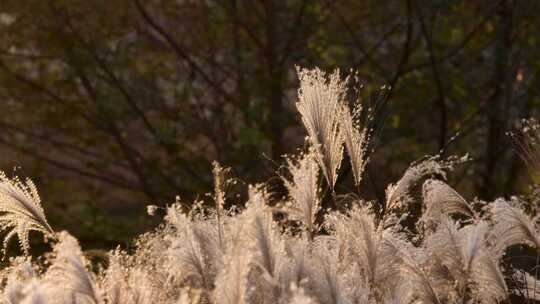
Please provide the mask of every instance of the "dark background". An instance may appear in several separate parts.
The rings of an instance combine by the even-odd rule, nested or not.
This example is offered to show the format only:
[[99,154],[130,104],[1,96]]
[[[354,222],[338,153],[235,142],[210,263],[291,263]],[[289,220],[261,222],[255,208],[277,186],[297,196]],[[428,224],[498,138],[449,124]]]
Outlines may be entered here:
[[436,154],[459,130],[460,136],[448,147],[448,154],[469,154],[473,160],[463,165],[449,179],[466,199],[485,199],[526,193],[531,182],[506,133],[512,130],[521,117],[536,117],[540,100],[540,1],[496,0],[474,1],[366,0],[319,1],[307,0],[215,0],[201,1],[119,0],[1,0],[0,5],[0,165],[6,172],[33,178],[40,189],[48,219],[55,230],[68,229],[87,247],[107,248],[127,242],[133,236],[154,226],[159,221],[146,215],[146,204],[167,205],[178,195],[187,203],[212,189],[211,161],[215,159],[233,168],[234,175],[248,182],[270,181],[283,161],[281,156],[301,148],[305,134],[294,106],[298,85],[294,65],[358,71],[366,98],[377,95],[382,85],[390,86],[387,103],[382,111],[376,146],[359,194],[367,198],[382,198],[387,184],[396,181],[411,162],[427,154]]

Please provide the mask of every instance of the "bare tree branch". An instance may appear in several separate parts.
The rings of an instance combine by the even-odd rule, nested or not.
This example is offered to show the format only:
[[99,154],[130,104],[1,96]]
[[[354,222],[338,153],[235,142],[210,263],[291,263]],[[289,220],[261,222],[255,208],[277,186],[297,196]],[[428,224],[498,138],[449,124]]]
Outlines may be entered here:
[[207,74],[183,49],[169,33],[155,20],[151,16],[140,1],[141,0],[132,0],[141,15],[148,24],[165,39],[174,50],[179,57],[188,63],[188,64],[195,72],[201,76],[203,80],[207,83],[215,90],[224,98],[230,101],[234,101],[234,99],[225,91],[221,85],[217,83],[211,78]]
[[31,156],[31,157],[42,161],[57,168],[75,173],[84,177],[91,178],[99,181],[108,183],[115,186],[125,189],[132,190],[137,190],[139,187],[139,185],[130,183],[130,182],[120,178],[117,176],[109,175],[101,175],[72,166],[66,164],[66,163],[58,161],[43,155],[39,153],[34,149],[27,148],[20,145],[15,144],[12,140],[6,139],[0,136],[0,143],[15,150]]
[[446,107],[444,90],[440,76],[435,55],[433,48],[433,43],[432,38],[430,33],[428,33],[424,17],[422,12],[422,8],[414,1],[418,15],[421,27],[421,31],[426,42],[428,52],[431,64],[433,75],[437,90],[438,98],[437,100],[440,113],[439,140],[439,149],[443,149],[445,145],[446,141],[447,115],[447,107]]

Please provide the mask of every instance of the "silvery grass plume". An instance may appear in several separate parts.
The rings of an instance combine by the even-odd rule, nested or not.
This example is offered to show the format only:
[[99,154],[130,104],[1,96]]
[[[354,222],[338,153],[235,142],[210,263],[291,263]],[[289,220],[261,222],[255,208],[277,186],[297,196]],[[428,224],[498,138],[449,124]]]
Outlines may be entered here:
[[204,290],[205,293],[209,293],[213,288],[219,265],[221,256],[221,251],[218,228],[215,227],[215,222],[209,221],[203,215],[192,213],[189,218],[181,212],[173,205],[167,209],[167,213],[166,220],[172,229],[165,236],[165,240],[170,244],[169,248],[165,251],[167,258],[165,264],[167,272],[176,277],[183,286]]
[[214,198],[216,206],[218,213],[223,213],[224,209],[223,211],[225,200],[225,190],[228,179],[228,176],[230,172],[230,168],[225,168],[220,165],[216,160],[212,164],[213,167],[212,172],[214,180]]
[[381,226],[375,226],[375,216],[372,211],[367,207],[353,207],[347,214],[333,213],[326,217],[326,226],[330,230],[337,240],[341,262],[348,267],[357,267],[358,280],[354,280],[358,283],[363,282],[369,287],[366,294],[374,299],[380,300],[388,295],[397,284],[397,280],[399,267],[399,260],[395,258],[394,252],[386,243],[385,234],[390,233],[389,230],[385,232]]
[[[339,119],[339,123],[345,144],[346,149],[349,156],[354,179],[355,185],[359,186],[361,182],[363,172],[368,161],[368,148],[372,129],[366,126],[362,126],[359,122],[359,116],[362,111],[362,106],[358,101],[353,110],[352,114],[347,104],[343,102],[340,106]],[[368,116],[368,120],[372,119]]]
[[[119,250],[113,250],[109,256],[109,265],[105,271],[99,281],[101,290],[103,291],[103,302],[109,304],[118,304],[131,303],[135,304],[156,303],[170,303],[172,299],[166,299],[169,301],[164,301],[163,296],[171,286],[167,284],[162,284],[154,277],[150,275],[152,265],[147,265],[134,261],[134,258]],[[146,259],[152,259],[147,256]]]
[[429,226],[433,226],[440,220],[443,215],[460,214],[464,215],[470,218],[476,218],[476,213],[463,197],[447,184],[443,181],[432,179],[427,179],[423,185],[423,200],[425,209],[422,215],[421,221]]
[[173,237],[175,229],[166,218],[165,225],[161,226],[153,232],[140,235],[136,240],[133,251],[129,253],[118,249],[113,251],[109,255],[107,270],[98,273],[99,289],[102,293],[103,302],[108,304],[119,303],[128,303],[141,304],[152,303],[159,304],[172,303],[180,296],[180,292],[183,286],[179,283],[179,279],[168,264],[170,257],[167,251],[171,245],[170,241],[167,236]]
[[105,291],[103,296],[107,303],[114,304],[126,303],[127,302],[132,301],[130,287],[127,282],[127,278],[129,275],[129,271],[124,264],[126,259],[125,253],[117,249],[109,252],[108,265],[107,269],[102,273],[102,277],[99,282],[101,288]]
[[348,303],[349,295],[346,284],[347,276],[343,273],[347,270],[341,268],[339,262],[338,246],[332,237],[318,236],[312,245],[311,260],[309,272],[310,272],[308,285],[311,292],[319,304],[343,304]]
[[227,184],[229,181],[230,168],[225,168],[221,166],[218,162],[214,161],[212,165],[214,166],[212,171],[214,179],[214,199],[216,211],[216,216],[217,220],[219,241],[220,246],[222,246],[223,233],[222,220],[224,213],[225,195]]
[[72,303],[72,301],[79,303],[99,303],[100,297],[99,293],[95,284],[93,275],[87,271],[86,266],[87,262],[81,250],[77,240],[66,232],[64,231],[58,234],[58,243],[54,245],[55,258],[45,274],[42,283],[46,290],[47,298],[54,299],[58,303]]
[[277,278],[279,267],[279,258],[284,253],[280,235],[275,227],[272,216],[272,211],[266,204],[268,199],[268,195],[263,187],[259,186],[250,186],[249,191],[249,200],[247,204],[248,208],[246,212],[251,220],[252,229],[250,229],[250,236],[253,241],[255,254],[254,259],[254,263],[263,271],[266,278],[274,282],[271,283],[277,284]]
[[6,289],[10,290],[11,294],[7,297],[6,303],[11,304],[41,304],[52,303],[47,297],[45,289],[41,282],[37,278],[33,278],[23,284],[17,286],[16,294],[14,293],[13,286],[7,285]]
[[414,294],[413,285],[406,280],[399,280],[398,284],[394,287],[390,289],[388,293],[386,293],[382,303],[387,304],[408,304],[412,303],[414,298]]
[[250,284],[249,277],[253,256],[251,251],[245,248],[249,241],[246,236],[248,221],[241,214],[229,220],[230,229],[225,246],[225,251],[223,259],[223,263],[216,279],[215,289],[213,291],[213,299],[214,303],[232,304],[240,304],[249,303],[249,290]]
[[540,249],[540,236],[538,228],[538,221],[540,214],[533,218],[532,218],[527,215],[520,209],[511,205],[509,202],[499,199],[492,203],[491,213],[495,224],[493,231],[495,245],[494,249],[497,256],[501,257],[504,253],[507,247],[517,244],[526,244]]
[[419,185],[428,178],[432,178],[436,176],[441,178],[446,179],[446,172],[453,170],[454,166],[468,160],[468,154],[460,158],[452,157],[443,160],[438,156],[429,157],[410,165],[398,182],[389,185],[386,190],[386,201],[384,205],[383,216],[382,222],[385,225],[393,223],[386,223],[391,217],[391,213],[403,208],[422,195],[421,191],[416,191]]
[[311,242],[310,242],[304,238],[289,238],[285,243],[285,261],[286,265],[283,266],[283,270],[281,274],[281,285],[283,290],[288,291],[284,298],[291,298],[295,292],[289,288],[295,287],[306,290],[308,286],[310,271],[310,260],[309,258],[311,250]]
[[339,69],[328,77],[325,73],[317,68],[312,70],[297,68],[298,76],[300,80],[300,88],[298,92],[298,101],[296,105],[315,151],[315,157],[322,170],[325,177],[331,189],[333,189],[337,178],[337,172],[341,164],[343,153],[343,138],[339,129],[340,111],[340,107],[346,93],[346,81],[340,80]]
[[[172,297],[167,297],[167,294],[176,294],[176,291],[170,290],[170,286],[165,282],[158,280],[158,277],[151,275],[149,269],[145,269],[145,267],[134,267],[129,270],[128,284],[131,288],[131,294],[130,292],[131,299],[128,303],[142,304],[149,303],[156,303],[163,304],[172,302]],[[125,302],[119,302],[123,304]]]
[[302,221],[309,239],[312,239],[316,228],[315,220],[316,216],[320,209],[320,205],[318,181],[319,169],[312,151],[310,151],[300,156],[298,159],[288,158],[287,161],[289,171],[292,178],[286,178],[282,176],[284,184],[288,191],[291,198],[286,210],[293,220],[298,220]]
[[432,263],[436,264],[434,269],[440,269],[448,273],[446,286],[442,282],[439,292],[449,298],[461,299],[460,303],[468,299],[474,299],[479,302],[495,303],[507,297],[507,288],[497,261],[491,256],[491,249],[487,243],[488,224],[482,221],[469,225],[460,228],[458,223],[444,215],[440,220],[436,232],[428,237],[425,242],[425,248],[431,258]]
[[3,246],[5,251],[12,237],[17,235],[21,246],[27,255],[30,248],[29,243],[28,235],[31,230],[42,232],[45,236],[54,237],[54,233],[47,221],[42,208],[40,198],[35,185],[30,179],[26,179],[23,183],[18,177],[9,178],[0,170],[0,230],[5,231],[9,231],[4,239]]
[[414,199],[410,191],[419,184],[423,180],[434,175],[438,175],[445,176],[445,167],[437,160],[433,158],[429,158],[413,164],[406,170],[404,174],[397,183],[391,184],[387,187],[386,194],[387,199],[385,206],[386,210],[389,211],[404,206]]
[[436,283],[430,275],[429,269],[425,266],[427,258],[421,248],[414,247],[410,243],[403,239],[398,235],[391,233],[385,235],[386,245],[388,249],[399,260],[399,280],[407,280],[413,292],[412,298],[415,299],[421,303],[442,304],[440,297],[437,291],[437,287]]
[[250,279],[254,284],[254,291],[251,296],[250,302],[265,303],[277,303],[281,297],[282,293],[287,291],[288,286],[282,286],[281,283],[282,272],[284,271],[285,261],[284,238],[280,233],[273,220],[272,209],[267,205],[268,195],[263,185],[249,186],[249,199],[247,203],[247,209],[244,213],[248,222],[248,226],[246,248],[252,251],[252,265],[253,269]]
[[500,262],[495,255],[491,252],[492,248],[488,247],[488,252],[480,257],[481,261],[480,262],[482,266],[475,268],[474,277],[478,285],[473,286],[473,290],[476,294],[478,298],[482,298],[481,302],[490,303],[494,303],[501,302],[509,297],[509,290],[500,266]]
[[[6,303],[13,304],[22,302],[25,298],[31,298],[32,290],[28,290],[28,285],[35,285],[30,283],[31,280],[37,280],[38,276],[31,262],[31,258],[26,256],[24,257],[19,257],[10,259],[10,266],[5,268],[0,272],[1,278],[1,282],[5,283],[2,294],[2,298]],[[38,294],[42,294],[41,289]]]

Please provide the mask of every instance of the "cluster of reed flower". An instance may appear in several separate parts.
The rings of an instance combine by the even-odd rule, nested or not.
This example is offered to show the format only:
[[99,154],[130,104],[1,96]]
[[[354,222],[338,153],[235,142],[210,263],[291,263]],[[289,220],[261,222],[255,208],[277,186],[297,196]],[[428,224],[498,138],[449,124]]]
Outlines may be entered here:
[[[350,111],[347,82],[338,72],[328,75],[318,69],[306,70],[299,69],[300,87],[297,107],[308,134],[306,151],[286,158],[287,172],[279,173],[288,195],[277,204],[265,184],[248,185],[248,198],[244,208],[225,209],[230,170],[214,162],[214,208],[195,201],[188,213],[178,201],[167,207],[163,225],[137,238],[135,250],[125,251],[119,249],[109,252],[104,263],[92,264],[81,249],[76,239],[67,232],[55,232],[46,220],[36,188],[32,182],[0,175],[0,228],[6,232],[4,247],[15,234],[26,254],[10,260],[9,266],[0,271],[1,301],[12,304],[21,303],[220,303],[229,304],[258,303],[332,304],[377,303],[500,303],[516,297],[523,301],[540,300],[540,283],[534,274],[508,267],[502,262],[508,247],[519,245],[539,249],[540,241],[536,211],[524,207],[525,202],[516,197],[510,201],[499,199],[493,202],[468,201],[446,183],[446,175],[464,159],[453,157],[444,159],[438,156],[427,157],[412,164],[397,182],[388,186],[384,202],[370,202],[357,198],[332,211],[321,208],[323,199],[334,200],[335,205],[342,203],[335,187],[345,152],[348,156],[354,183],[359,186],[368,159],[372,131],[367,123],[360,123],[358,112],[363,111],[356,105]],[[31,229],[43,233],[52,244],[53,252],[33,261],[28,255],[28,234]],[[409,212],[418,203],[422,207],[421,215]],[[159,207],[148,206],[149,214],[155,214]]]

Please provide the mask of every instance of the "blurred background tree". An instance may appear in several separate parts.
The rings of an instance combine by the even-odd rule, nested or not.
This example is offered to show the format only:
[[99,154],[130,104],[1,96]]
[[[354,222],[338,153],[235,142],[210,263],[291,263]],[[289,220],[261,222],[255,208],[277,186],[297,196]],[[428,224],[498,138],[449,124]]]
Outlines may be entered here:
[[188,201],[212,188],[211,161],[215,159],[233,168],[236,175],[248,181],[268,181],[282,162],[281,156],[302,146],[304,134],[294,107],[298,85],[294,65],[327,69],[357,70],[366,96],[376,95],[382,85],[390,87],[381,118],[383,123],[362,189],[364,198],[382,197],[387,184],[398,179],[410,162],[444,148],[455,134],[460,134],[448,147],[447,154],[469,154],[474,158],[455,174],[452,182],[469,200],[477,196],[484,199],[524,192],[529,182],[506,134],[520,117],[533,116],[538,113],[540,80],[539,21],[540,2],[511,0],[439,1],[220,0],[93,0],[51,0],[37,1],[3,0],[0,9],[0,135],[1,167],[37,179],[52,226],[68,229],[89,246],[115,246],[152,225],[143,210],[147,203],[166,205],[177,195]]

